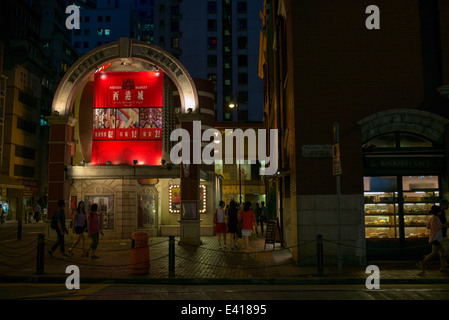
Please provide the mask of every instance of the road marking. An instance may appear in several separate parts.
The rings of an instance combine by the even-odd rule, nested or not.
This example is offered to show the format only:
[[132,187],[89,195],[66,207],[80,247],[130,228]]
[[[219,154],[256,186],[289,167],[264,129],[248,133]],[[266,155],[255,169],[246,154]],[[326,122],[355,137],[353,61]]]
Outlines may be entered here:
[[81,289],[77,290],[69,290],[76,293],[71,297],[64,298],[64,300],[82,300],[86,298],[88,296],[94,294],[94,293],[103,289],[109,286],[109,284],[95,284],[91,285],[89,285],[88,284],[86,289],[83,288],[87,285],[83,285],[82,284]]

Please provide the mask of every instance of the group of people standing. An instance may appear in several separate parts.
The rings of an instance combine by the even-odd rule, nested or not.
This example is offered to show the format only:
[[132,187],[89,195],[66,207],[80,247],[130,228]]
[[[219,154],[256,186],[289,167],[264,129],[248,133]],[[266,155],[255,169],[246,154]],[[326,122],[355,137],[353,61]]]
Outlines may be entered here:
[[216,211],[214,217],[214,231],[216,235],[217,233],[219,248],[222,249],[222,239],[225,248],[226,246],[227,233],[229,233],[231,237],[231,242],[230,246],[231,250],[238,249],[238,241],[241,236],[245,239],[246,247],[246,254],[249,254],[250,243],[249,240],[254,230],[258,236],[258,225],[260,225],[262,235],[263,233],[263,223],[267,221],[268,211],[263,202],[261,204],[261,208],[257,202],[255,210],[252,210],[252,205],[249,200],[244,203],[242,209],[233,199],[225,210],[225,201],[219,201],[219,207]]
[[[81,240],[82,246],[82,257],[89,257],[90,251],[92,251],[91,259],[96,259],[100,258],[95,254],[99,241],[99,234],[103,235],[98,212],[98,205],[95,203],[91,205],[90,212],[86,214],[86,210],[84,201],[80,201],[74,214],[74,217],[71,226],[74,234],[78,236],[76,240],[68,250],[71,255],[74,255],[74,249]],[[65,253],[64,236],[69,233],[65,224],[65,215],[64,208],[65,204],[64,200],[59,200],[58,203],[59,210],[54,214],[56,215],[57,225],[55,229],[57,236],[57,240],[49,251],[47,251],[47,255],[52,256],[54,251],[59,247],[63,258],[68,258],[69,256]],[[91,244],[87,250],[85,250],[85,235],[86,231],[91,239]]]
[[427,223],[427,228],[429,231],[429,242],[432,246],[432,251],[423,260],[418,262],[417,265],[423,272],[428,264],[436,255],[439,255],[440,261],[440,272],[449,272],[447,268],[447,256],[446,256],[449,251],[449,241],[447,237],[447,227],[449,227],[449,223],[447,221],[446,213],[449,207],[449,203],[447,199],[440,200],[440,206],[432,205],[430,212],[431,216]]

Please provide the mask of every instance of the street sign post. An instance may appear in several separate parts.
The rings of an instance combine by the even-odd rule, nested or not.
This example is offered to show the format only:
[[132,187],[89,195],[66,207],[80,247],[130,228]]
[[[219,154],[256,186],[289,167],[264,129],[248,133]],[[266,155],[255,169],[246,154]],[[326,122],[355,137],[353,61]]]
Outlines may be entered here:
[[333,153],[333,173],[336,177],[337,191],[337,199],[338,221],[338,273],[342,273],[342,258],[341,235],[341,183],[340,179],[342,172],[340,157],[340,152],[339,129],[339,124],[334,122],[333,131],[334,141],[333,150],[332,155]]

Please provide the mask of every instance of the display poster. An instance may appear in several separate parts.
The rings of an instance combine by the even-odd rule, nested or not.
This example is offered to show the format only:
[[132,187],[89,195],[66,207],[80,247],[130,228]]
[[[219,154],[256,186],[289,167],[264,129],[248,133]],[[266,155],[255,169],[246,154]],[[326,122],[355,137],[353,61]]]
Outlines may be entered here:
[[95,96],[94,100],[92,158],[91,165],[133,165],[133,160],[137,160],[139,165],[159,165],[162,158],[163,89],[164,73],[160,71],[144,71],[140,72],[96,72],[95,77]]
[[138,227],[143,227],[147,228],[156,227],[157,203],[156,196],[152,195],[139,195],[138,197],[139,201],[138,206]]
[[169,212],[174,213],[179,213],[181,208],[181,189],[179,185],[171,185],[169,188]]
[[114,197],[106,195],[104,196],[85,196],[85,201],[84,201],[87,206],[89,213],[91,210],[91,205],[95,203],[98,205],[98,212],[100,220],[100,224],[103,230],[114,230]]

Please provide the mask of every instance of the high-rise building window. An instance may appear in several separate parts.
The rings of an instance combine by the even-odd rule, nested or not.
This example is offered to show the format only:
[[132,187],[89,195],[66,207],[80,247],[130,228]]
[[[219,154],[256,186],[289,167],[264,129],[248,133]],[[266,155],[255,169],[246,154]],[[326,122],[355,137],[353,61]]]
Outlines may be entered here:
[[238,31],[246,31],[247,29],[247,20],[245,19],[238,19]]
[[97,19],[98,22],[103,22],[103,16],[98,16]]
[[179,38],[177,37],[173,37],[171,40],[171,44],[172,48],[179,48]]
[[178,32],[179,30],[179,21],[171,21],[171,30],[169,31],[174,32]]
[[26,159],[35,160],[35,150],[27,147],[17,145],[16,147],[15,145],[15,156],[18,157]]
[[209,20],[208,21],[208,31],[212,32],[216,32],[217,30],[217,20],[211,19]]
[[247,3],[242,1],[239,1],[237,4],[237,12],[243,14],[247,13]]
[[247,67],[248,65],[248,56],[246,55],[239,55],[238,58],[238,66],[241,67]]
[[238,49],[247,49],[247,37],[238,37]]
[[239,103],[242,104],[248,104],[248,91],[240,91],[239,89],[238,97]]
[[217,74],[213,73],[209,73],[211,74],[208,74],[207,79],[213,83],[216,84],[217,80]]
[[106,16],[105,18],[106,22],[110,22],[111,20],[111,16]]
[[88,23],[90,22],[90,16],[86,16],[85,18],[85,22]]
[[213,68],[213,67],[217,67],[217,56],[215,55],[208,55],[207,62],[207,66]]
[[207,5],[207,10],[208,14],[216,14],[217,12],[217,5],[216,1],[209,1]]
[[246,73],[238,73],[238,84],[241,85],[247,85],[248,83],[248,74]]
[[207,41],[208,50],[209,49],[216,49],[217,47],[217,38],[215,37],[209,37]]
[[105,34],[106,36],[110,35],[111,31],[108,27],[106,30],[105,28]]
[[17,118],[17,128],[25,131],[31,133],[35,134],[36,132],[36,126],[34,123],[21,118]]
[[19,165],[14,165],[14,176],[25,177],[30,178],[34,178],[34,167],[25,166]]

